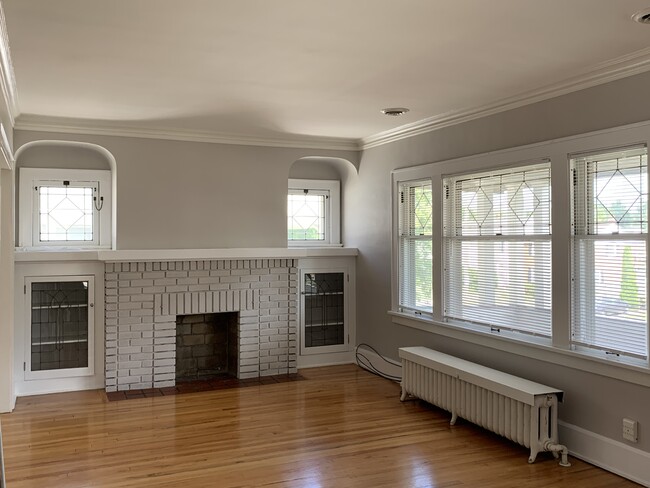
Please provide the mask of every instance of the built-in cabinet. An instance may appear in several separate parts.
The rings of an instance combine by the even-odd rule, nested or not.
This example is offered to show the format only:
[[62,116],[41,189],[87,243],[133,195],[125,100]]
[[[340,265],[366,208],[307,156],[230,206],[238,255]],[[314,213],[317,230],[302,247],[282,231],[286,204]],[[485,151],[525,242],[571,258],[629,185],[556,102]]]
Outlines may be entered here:
[[54,378],[93,374],[94,342],[94,276],[88,276],[43,276],[26,278],[24,288],[27,323],[25,341],[26,345],[24,367],[26,380],[42,378]]
[[61,262],[17,262],[15,268],[14,383],[17,396],[65,391],[104,388],[104,264],[99,262],[85,262],[65,261]]
[[315,365],[350,362],[355,342],[353,290],[354,292],[354,260],[349,258],[321,258],[300,260],[299,313],[299,367]]

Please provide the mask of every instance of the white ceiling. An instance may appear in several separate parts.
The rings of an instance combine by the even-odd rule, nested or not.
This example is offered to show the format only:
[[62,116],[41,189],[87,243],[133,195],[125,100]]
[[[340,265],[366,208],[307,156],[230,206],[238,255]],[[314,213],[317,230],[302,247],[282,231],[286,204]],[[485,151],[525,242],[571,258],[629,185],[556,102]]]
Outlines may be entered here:
[[[617,61],[645,60],[644,69],[650,69],[650,26],[631,22],[632,13],[650,7],[650,0],[238,0],[3,0],[17,87],[19,120],[38,120],[30,115],[88,120],[79,123],[138,128],[153,133],[178,131],[260,138],[316,136],[359,139],[422,120],[482,107],[597,72]],[[412,109],[407,115],[396,119],[379,114],[381,107],[402,106]]]

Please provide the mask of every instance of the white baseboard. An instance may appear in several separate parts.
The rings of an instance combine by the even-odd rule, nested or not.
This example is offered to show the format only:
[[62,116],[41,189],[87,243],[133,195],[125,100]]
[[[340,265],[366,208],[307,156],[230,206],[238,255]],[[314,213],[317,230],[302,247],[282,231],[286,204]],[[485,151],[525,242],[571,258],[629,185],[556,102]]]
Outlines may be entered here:
[[[401,363],[391,359],[382,357],[373,351],[360,346],[358,350],[358,354],[365,356],[366,360],[370,362],[374,368],[388,375],[401,378]],[[369,369],[363,365],[363,358],[359,358],[360,360],[359,365],[365,369]]]
[[100,389],[104,389],[104,379],[102,374],[101,377],[94,376],[66,378],[58,378],[46,380],[38,380],[22,381],[15,384],[16,393],[16,397],[23,397],[37,395],[89,390]]
[[577,458],[631,480],[644,486],[650,487],[650,453],[641,450],[619,441],[613,440],[571,424],[559,420],[559,438],[561,443],[567,446],[571,455]]
[[299,355],[297,359],[297,365],[298,369],[346,364],[354,363],[354,351],[347,351],[349,352],[331,353],[315,354]]

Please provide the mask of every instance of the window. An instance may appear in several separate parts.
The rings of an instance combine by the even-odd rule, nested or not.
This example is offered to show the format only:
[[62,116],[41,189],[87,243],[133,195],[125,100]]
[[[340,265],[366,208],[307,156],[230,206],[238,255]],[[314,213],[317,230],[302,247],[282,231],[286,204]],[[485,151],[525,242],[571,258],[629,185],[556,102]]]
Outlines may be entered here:
[[74,241],[95,242],[94,223],[97,219],[97,209],[93,204],[98,191],[97,185],[91,182],[47,181],[39,181],[35,186],[35,197],[38,210],[38,220],[36,224],[36,231],[39,242],[67,242]]
[[502,329],[547,337],[551,337],[551,233],[550,210],[550,163],[541,164],[493,172],[453,176],[444,179],[444,282],[445,318],[464,321],[491,327],[496,330]]
[[432,187],[431,180],[421,180],[403,182],[399,184],[398,193],[398,224],[399,282],[399,306],[401,311],[409,311],[419,314],[431,314],[433,309],[432,302],[433,295],[432,270]]
[[109,171],[91,170],[71,170],[28,168],[20,168],[20,205],[19,240],[21,246],[110,246],[111,206],[111,176]]
[[391,173],[392,213],[391,322],[441,336],[587,371],[650,387],[650,329],[647,312],[649,235],[648,230],[648,147],[650,136],[650,122],[438,162],[396,169]]
[[287,234],[289,246],[301,246],[310,245],[315,246],[340,245],[340,227],[339,223],[340,217],[340,185],[338,181],[330,180],[307,180],[289,179],[287,215]]
[[571,342],[575,346],[603,350],[610,354],[628,356],[645,359],[648,355],[647,298],[647,280],[646,276],[648,223],[648,187],[647,150],[645,146],[592,154],[575,155],[571,159],[571,169],[573,178],[572,209],[573,245]]

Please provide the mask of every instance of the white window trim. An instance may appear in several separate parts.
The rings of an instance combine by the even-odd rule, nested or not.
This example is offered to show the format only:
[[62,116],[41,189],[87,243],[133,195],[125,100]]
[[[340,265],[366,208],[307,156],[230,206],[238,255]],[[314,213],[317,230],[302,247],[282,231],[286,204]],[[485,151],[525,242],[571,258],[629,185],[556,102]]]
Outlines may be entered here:
[[[112,210],[112,178],[110,170],[88,170],[66,169],[36,168],[20,168],[18,223],[19,233],[18,246],[22,248],[46,249],[63,248],[111,248]],[[102,210],[97,213],[98,226],[94,230],[98,235],[98,239],[93,241],[72,241],[67,243],[57,242],[38,242],[38,210],[35,206],[34,187],[41,181],[48,180],[67,180],[73,182],[98,182],[103,203]]]
[[[650,143],[650,121],[642,123],[482,154],[392,171],[393,214],[392,237],[392,302],[389,314],[394,323],[490,348],[602,375],[645,386],[650,386],[650,361],[630,360],[570,347],[571,289],[571,236],[569,159],[571,154]],[[552,240],[552,304],[552,340],[502,332],[498,333],[477,329],[470,324],[458,324],[443,320],[442,299],[442,181],[445,175],[476,172],[524,164],[541,159],[551,160],[552,214],[553,229]],[[397,236],[397,189],[399,182],[431,177],[434,192],[433,207],[433,317],[426,318],[398,311]]]
[[306,190],[325,191],[329,192],[329,197],[326,201],[325,216],[325,239],[322,241],[298,240],[287,240],[289,247],[341,247],[340,228],[340,182],[336,180],[288,179],[288,190],[301,191]]
[[[402,280],[406,275],[411,273],[415,274],[414,270],[402,270],[403,257],[401,251],[401,240],[416,240],[420,237],[410,236],[399,236],[400,208],[401,201],[400,192],[400,187],[404,184],[411,189],[413,184],[420,184],[424,182],[432,183],[429,177],[415,180],[400,181],[396,186],[395,200],[397,224],[396,226],[397,244],[395,248],[396,264],[396,274],[398,281],[396,286],[397,290],[397,309],[404,312],[418,316],[422,316],[431,317],[432,311],[425,308],[418,308],[416,305],[412,306],[404,304],[400,296],[400,287]],[[423,236],[424,239],[433,241],[433,236]],[[416,295],[416,290],[412,295]],[[434,198],[432,190],[432,199]]]

